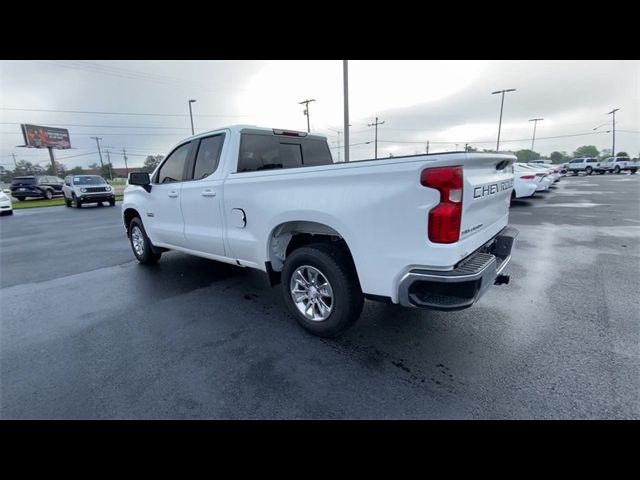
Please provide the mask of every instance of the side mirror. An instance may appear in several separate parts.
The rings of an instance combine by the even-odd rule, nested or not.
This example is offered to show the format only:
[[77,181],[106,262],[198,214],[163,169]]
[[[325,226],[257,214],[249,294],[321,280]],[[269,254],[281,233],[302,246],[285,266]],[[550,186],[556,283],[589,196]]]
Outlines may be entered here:
[[133,172],[129,174],[128,185],[133,185],[142,186],[147,192],[151,192],[151,186],[150,177],[148,173],[144,172]]

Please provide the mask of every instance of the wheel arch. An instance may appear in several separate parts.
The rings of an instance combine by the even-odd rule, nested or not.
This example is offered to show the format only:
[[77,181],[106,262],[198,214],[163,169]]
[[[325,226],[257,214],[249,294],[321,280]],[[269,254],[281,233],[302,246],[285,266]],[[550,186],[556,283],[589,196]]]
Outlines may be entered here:
[[272,286],[280,282],[280,276],[287,256],[300,247],[314,243],[328,243],[333,244],[345,250],[355,266],[351,249],[343,235],[335,228],[324,223],[304,220],[292,220],[280,223],[272,229],[268,237],[266,271]]

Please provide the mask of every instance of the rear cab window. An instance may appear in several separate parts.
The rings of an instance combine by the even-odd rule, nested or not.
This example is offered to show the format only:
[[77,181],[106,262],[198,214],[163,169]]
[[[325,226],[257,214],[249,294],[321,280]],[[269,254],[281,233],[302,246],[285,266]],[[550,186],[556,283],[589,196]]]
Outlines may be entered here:
[[312,136],[278,135],[265,131],[254,132],[243,132],[241,138],[237,173],[257,171],[271,169],[298,168],[308,166],[330,165],[334,163],[325,138]]

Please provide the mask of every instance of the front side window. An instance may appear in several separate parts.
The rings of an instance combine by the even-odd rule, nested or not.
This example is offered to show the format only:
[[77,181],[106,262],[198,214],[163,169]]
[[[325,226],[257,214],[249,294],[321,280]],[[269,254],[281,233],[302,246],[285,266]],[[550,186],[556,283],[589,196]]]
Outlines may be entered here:
[[163,184],[177,182],[183,181],[184,169],[190,148],[191,143],[189,142],[179,147],[170,154],[159,170],[157,176],[157,183]]
[[208,176],[215,172],[218,166],[225,136],[226,135],[222,134],[202,139],[199,146],[193,173],[193,179],[198,180]]

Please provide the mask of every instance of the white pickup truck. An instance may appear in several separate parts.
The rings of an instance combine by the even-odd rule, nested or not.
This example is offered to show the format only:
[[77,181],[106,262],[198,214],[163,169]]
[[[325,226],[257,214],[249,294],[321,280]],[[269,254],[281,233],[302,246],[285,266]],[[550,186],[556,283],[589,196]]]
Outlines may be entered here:
[[501,273],[509,261],[517,230],[507,226],[513,182],[513,155],[478,153],[444,153],[338,163],[334,163],[325,137],[305,133],[247,126],[232,126],[185,139],[176,146],[152,174],[131,172],[122,205],[123,222],[135,256],[142,264],[156,263],[164,251],[172,250],[264,271],[272,286],[282,282],[285,303],[301,325],[318,336],[335,336],[353,324],[361,312],[365,298],[418,308],[456,310],[471,307],[492,284],[508,283],[510,277]]
[[624,171],[628,171],[632,174],[635,174],[639,167],[637,162],[628,157],[620,156],[615,157],[609,157],[599,163],[597,168],[594,170],[603,175],[606,172],[618,174]]

